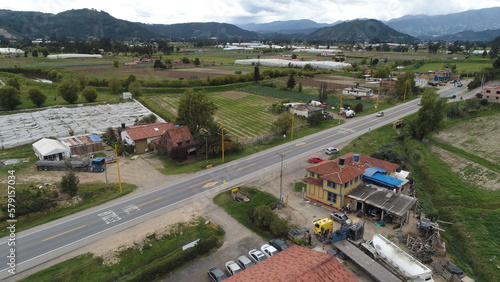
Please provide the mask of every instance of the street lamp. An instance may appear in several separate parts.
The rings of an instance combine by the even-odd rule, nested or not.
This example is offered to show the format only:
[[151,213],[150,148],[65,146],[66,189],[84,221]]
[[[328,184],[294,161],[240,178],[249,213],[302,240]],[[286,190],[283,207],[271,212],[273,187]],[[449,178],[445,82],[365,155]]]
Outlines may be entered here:
[[285,155],[281,153],[277,153],[277,155],[281,157],[281,163],[280,180],[280,186],[279,201],[282,201],[282,186],[283,170],[283,159],[285,156]]

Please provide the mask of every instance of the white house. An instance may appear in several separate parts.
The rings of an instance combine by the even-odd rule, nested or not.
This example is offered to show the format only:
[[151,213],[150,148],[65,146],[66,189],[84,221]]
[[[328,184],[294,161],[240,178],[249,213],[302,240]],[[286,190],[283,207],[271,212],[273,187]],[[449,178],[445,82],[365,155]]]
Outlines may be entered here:
[[372,96],[373,94],[373,90],[369,88],[359,87],[355,88],[353,87],[349,88],[349,87],[343,89],[342,94],[360,96]]

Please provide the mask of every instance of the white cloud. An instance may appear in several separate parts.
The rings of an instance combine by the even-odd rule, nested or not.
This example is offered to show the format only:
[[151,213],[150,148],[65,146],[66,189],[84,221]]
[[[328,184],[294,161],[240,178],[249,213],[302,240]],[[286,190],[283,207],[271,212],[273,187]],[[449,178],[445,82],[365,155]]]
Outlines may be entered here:
[[210,21],[241,24],[246,23],[262,23],[274,21],[309,19],[317,22],[330,23],[340,20],[349,20],[359,18],[372,18],[382,20],[387,20],[407,15],[427,14],[428,15],[447,14],[476,9],[499,6],[499,0],[484,0],[480,1],[460,0],[451,1],[445,0],[423,0],[419,1],[407,0],[298,0],[189,0],[180,1],[152,0],[148,1],[126,0],[114,0],[108,1],[98,0],[18,0],[16,1],[2,1],[0,9],[5,9],[21,11],[38,11],[48,13],[57,13],[72,9],[93,8],[100,11],[104,11],[117,18],[136,22],[169,24],[191,22],[206,22]]

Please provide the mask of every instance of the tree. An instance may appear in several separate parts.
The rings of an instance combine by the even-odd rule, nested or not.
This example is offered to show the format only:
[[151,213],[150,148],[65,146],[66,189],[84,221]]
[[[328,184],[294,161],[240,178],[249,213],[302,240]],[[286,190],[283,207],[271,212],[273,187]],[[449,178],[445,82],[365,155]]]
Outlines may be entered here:
[[307,117],[307,123],[312,126],[316,126],[320,124],[321,124],[324,119],[322,112],[316,112]]
[[67,160],[65,165],[67,170],[66,174],[62,176],[61,183],[61,191],[71,196],[75,196],[77,194],[78,190],[79,179],[76,175],[69,161],[68,162]]
[[205,127],[211,123],[213,123],[214,117],[213,117],[218,107],[210,99],[206,93],[201,91],[196,92],[191,89],[187,89],[184,93],[183,97],[181,97],[179,102],[177,118],[176,120],[178,124],[188,126],[190,130],[193,135],[197,133],[201,128]]
[[15,88],[11,86],[5,86],[2,88],[0,88],[0,106],[1,106],[8,110],[13,110],[18,106],[22,104],[19,91]]
[[356,113],[361,113],[363,111],[364,107],[362,103],[360,102],[358,102],[355,106],[354,104],[353,111]]
[[80,91],[84,89],[86,88],[84,87],[87,87],[89,83],[89,79],[86,77],[82,75],[79,75],[76,79],[77,83],[78,82],[80,89],[79,89]]
[[185,64],[187,64],[191,62],[189,58],[185,57],[181,58],[181,61]]
[[288,107],[281,102],[276,102],[271,105],[271,109],[274,113],[279,114],[283,113],[283,112],[287,111]]
[[134,75],[130,75],[126,78],[128,79],[125,79],[123,83],[123,87],[126,89],[128,89],[129,85],[134,82],[136,81],[136,77]]
[[78,99],[78,93],[80,89],[79,85],[77,82],[70,80],[65,80],[59,85],[57,89],[59,94],[61,95],[64,100],[71,104],[74,104]]
[[142,95],[142,87],[140,82],[138,81],[134,81],[128,86],[128,90],[132,95],[134,97],[138,97]]
[[325,103],[327,101],[328,97],[328,86],[326,82],[322,81],[320,84],[319,91],[318,89],[319,94],[318,98],[321,103]]
[[416,85],[414,80],[415,76],[413,72],[405,72],[407,73],[402,74],[397,77],[397,79],[395,87],[396,94],[402,101],[406,98],[419,91]]
[[421,106],[417,113],[415,118],[410,124],[410,132],[413,137],[421,141],[425,136],[439,127],[445,115],[447,99],[440,97],[435,93],[427,89],[424,93],[421,99]]
[[259,206],[254,209],[253,214],[253,219],[255,224],[260,227],[264,229],[265,229],[269,228],[275,217],[274,213],[273,212],[269,206]]
[[299,82],[298,88],[298,92],[302,92],[303,91],[303,87],[302,82]]
[[37,106],[35,107],[41,107],[44,103],[46,101],[47,97],[42,91],[37,88],[30,88],[28,91],[28,95],[30,100]]
[[94,87],[88,86],[90,87],[85,87],[82,91],[82,93],[81,93],[85,100],[89,102],[93,102],[97,99],[98,95],[96,90]]
[[293,90],[296,84],[293,72],[291,73],[290,73],[287,83],[287,89],[289,89]]
[[21,86],[19,80],[16,78],[10,78],[10,80],[9,78],[5,84],[14,88],[15,88],[20,91],[21,90]]
[[197,68],[201,63],[200,61],[199,58],[195,58],[193,62],[193,63]]
[[151,114],[143,117],[134,124],[148,124],[157,122],[157,116],[155,114]]
[[122,82],[119,80],[115,78],[113,78],[109,80],[108,87],[110,91],[114,94],[116,94],[120,92],[123,88]]
[[113,60],[113,66],[114,68],[118,68],[119,66],[119,61],[117,60]]
[[272,123],[271,128],[272,131],[279,134],[285,134],[291,129],[292,123],[292,114],[288,112],[284,112],[278,116],[277,120]]
[[259,80],[260,82],[260,70],[258,66],[256,66],[254,67],[253,78],[254,82],[258,83]]
[[271,233],[277,237],[280,237],[285,236],[290,229],[289,225],[287,220],[279,218],[280,217],[275,216],[272,222],[269,227],[271,231]]

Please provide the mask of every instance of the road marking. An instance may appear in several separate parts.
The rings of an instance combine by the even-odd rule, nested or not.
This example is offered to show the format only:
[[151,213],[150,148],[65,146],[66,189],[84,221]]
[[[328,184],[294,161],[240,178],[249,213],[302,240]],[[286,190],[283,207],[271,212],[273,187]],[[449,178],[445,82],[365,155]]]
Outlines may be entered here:
[[308,144],[305,142],[299,142],[294,145],[296,146],[303,146]]
[[252,163],[252,164],[242,167],[239,168],[235,171],[239,171],[252,166],[256,164],[257,163]]
[[86,226],[84,225],[78,227],[67,231],[53,236],[42,240],[42,242],[52,239],[65,234],[69,233],[78,229],[80,229]]
[[189,186],[189,188],[192,188],[208,182],[213,180],[214,179],[209,179],[207,180],[206,180],[202,182]]
[[202,188],[206,188],[215,186],[218,182],[217,181],[215,182],[210,182],[204,185]]
[[139,207],[135,205],[131,205],[127,206],[121,209],[127,214],[128,214],[133,211],[135,210],[139,210]]
[[163,196],[158,198],[157,198],[153,200],[147,202],[139,205],[136,206],[139,207],[140,207],[148,204],[154,202],[163,198]]
[[99,214],[97,215],[102,218],[105,223],[108,224],[118,221],[121,219],[114,211],[110,210]]

